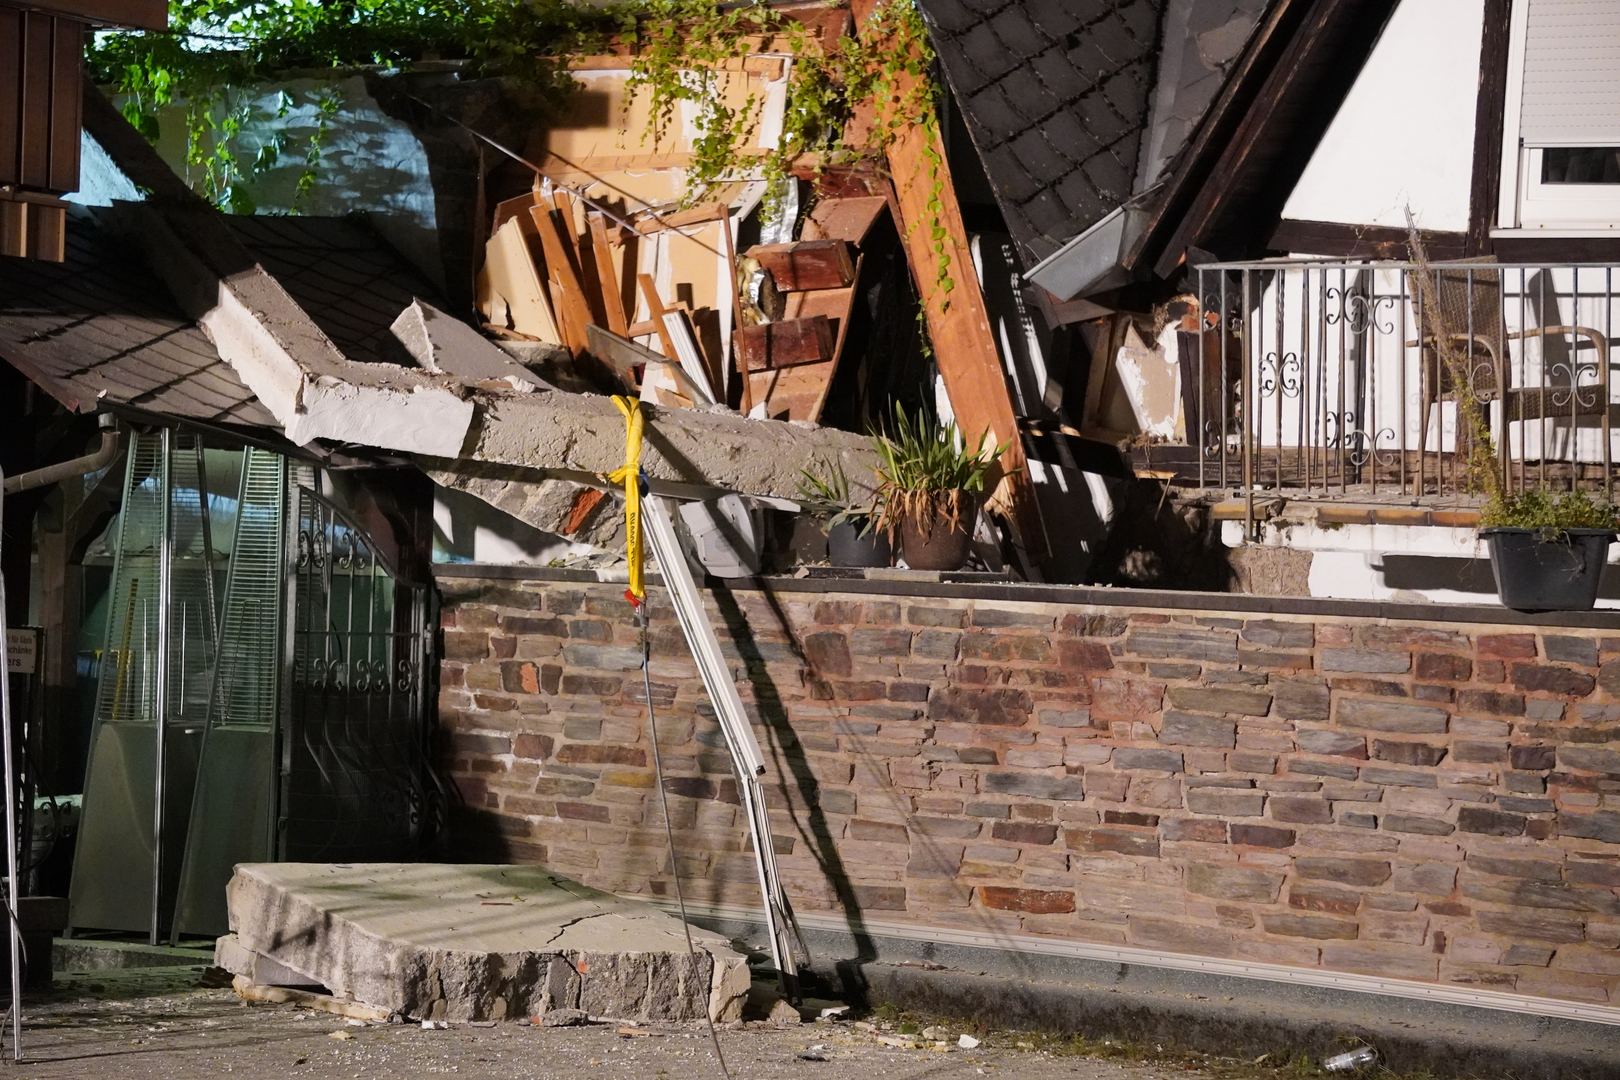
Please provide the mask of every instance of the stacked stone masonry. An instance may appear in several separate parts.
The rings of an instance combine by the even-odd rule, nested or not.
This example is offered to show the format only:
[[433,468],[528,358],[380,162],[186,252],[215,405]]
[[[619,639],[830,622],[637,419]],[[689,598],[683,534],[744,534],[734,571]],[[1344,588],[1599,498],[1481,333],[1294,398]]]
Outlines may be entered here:
[[[734,591],[708,597],[767,760],[774,847],[794,906],[939,927],[996,930],[1620,1005],[1620,632],[1284,616],[1248,617],[972,600]],[[444,578],[441,715],[449,770],[465,805],[454,817],[453,845],[463,856],[540,863],[607,891],[664,897],[672,892],[633,622],[620,585]],[[652,590],[652,699],[686,897],[713,903],[758,904],[754,865],[724,742],[666,597]]]

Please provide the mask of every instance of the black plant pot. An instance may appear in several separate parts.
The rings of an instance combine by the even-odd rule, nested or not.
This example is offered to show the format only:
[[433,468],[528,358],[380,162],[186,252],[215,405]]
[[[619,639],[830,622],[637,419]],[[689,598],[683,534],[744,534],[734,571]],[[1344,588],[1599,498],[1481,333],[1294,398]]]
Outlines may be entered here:
[[876,529],[864,536],[859,535],[859,526],[846,522],[835,526],[827,532],[829,560],[836,567],[864,568],[887,567],[891,561],[891,546],[887,533]]
[[971,548],[971,516],[964,514],[953,529],[941,513],[936,516],[929,529],[922,530],[909,518],[903,522],[900,530],[901,550],[909,567],[916,570],[958,571],[966,564]]
[[1556,534],[1537,529],[1496,527],[1479,530],[1489,547],[1493,571],[1501,603],[1511,609],[1528,612],[1589,610],[1594,607],[1607,557],[1608,546],[1618,538],[1614,530],[1573,527]]

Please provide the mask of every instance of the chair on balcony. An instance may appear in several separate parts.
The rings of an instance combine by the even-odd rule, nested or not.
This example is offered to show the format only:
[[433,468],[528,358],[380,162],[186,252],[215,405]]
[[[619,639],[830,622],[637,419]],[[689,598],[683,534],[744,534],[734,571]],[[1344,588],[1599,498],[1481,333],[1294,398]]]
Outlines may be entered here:
[[[1459,400],[1455,374],[1439,346],[1443,340],[1463,352],[1467,388],[1483,406],[1493,401],[1502,403],[1501,429],[1505,434],[1508,423],[1569,417],[1575,423],[1581,415],[1601,415],[1607,408],[1607,394],[1574,394],[1583,365],[1573,362],[1549,365],[1547,343],[1557,341],[1573,355],[1582,349],[1582,338],[1594,352],[1601,385],[1606,385],[1609,345],[1606,335],[1592,328],[1575,325],[1554,325],[1506,331],[1503,315],[1503,294],[1499,270],[1450,267],[1437,271],[1436,311],[1427,320],[1421,340],[1406,341],[1407,348],[1420,347],[1420,377],[1419,448],[1428,450],[1429,412],[1438,402]],[[1507,343],[1532,339],[1543,341],[1542,378],[1537,386],[1515,386]],[[1472,434],[1458,427],[1454,450],[1459,457],[1467,457]],[[1548,377],[1561,375],[1567,380],[1561,385]],[[1443,447],[1443,439],[1436,439],[1436,449]]]

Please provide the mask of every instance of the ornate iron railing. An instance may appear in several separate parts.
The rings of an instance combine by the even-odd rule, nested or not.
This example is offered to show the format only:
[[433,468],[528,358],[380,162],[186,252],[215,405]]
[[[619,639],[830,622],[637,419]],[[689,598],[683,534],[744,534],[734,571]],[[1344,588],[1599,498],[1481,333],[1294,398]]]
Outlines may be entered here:
[[1160,336],[1181,394],[1177,427],[1192,450],[1182,480],[1208,489],[1457,499],[1486,488],[1489,469],[1505,490],[1590,488],[1614,496],[1615,389],[1609,348],[1617,325],[1617,268],[1593,265],[1509,265],[1479,261],[1433,264],[1271,260],[1201,266],[1193,272],[1198,295],[1182,298],[1174,334]]
[[309,861],[376,861],[409,858],[436,811],[424,720],[432,650],[429,589],[402,580],[343,511],[314,491],[301,485],[293,488],[289,538],[290,566],[287,642],[284,653],[287,708],[283,739],[282,858]]

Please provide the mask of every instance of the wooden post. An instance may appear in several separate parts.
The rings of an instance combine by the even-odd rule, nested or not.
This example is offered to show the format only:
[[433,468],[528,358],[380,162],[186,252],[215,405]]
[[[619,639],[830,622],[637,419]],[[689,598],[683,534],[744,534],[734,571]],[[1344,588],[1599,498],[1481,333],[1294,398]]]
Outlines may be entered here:
[[[1000,461],[1000,473],[992,472],[992,502],[1005,508],[1026,554],[1032,561],[1043,559],[1049,550],[984,298],[976,281],[969,243],[945,157],[945,148],[936,131],[916,123],[900,127],[887,152],[900,215],[899,230],[921,299],[936,361],[959,425],[970,447],[987,431],[994,443],[1010,442]],[[935,221],[945,229],[944,250],[954,287],[948,294],[940,284],[940,259],[934,248],[932,233]],[[857,28],[864,27],[877,0],[853,0],[852,12]],[[913,79],[902,70],[896,77],[896,93],[904,101]],[[932,211],[935,160],[940,184],[938,212]]]

